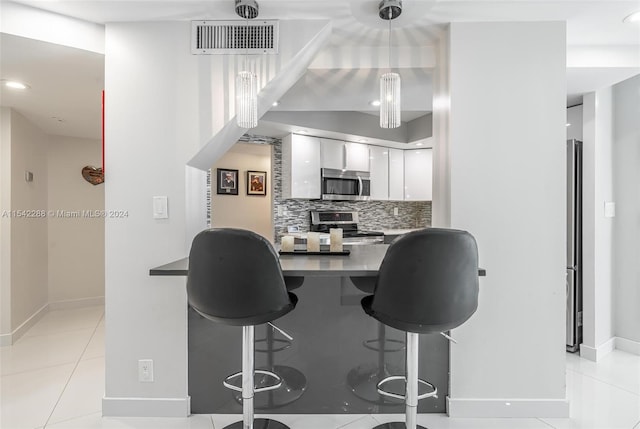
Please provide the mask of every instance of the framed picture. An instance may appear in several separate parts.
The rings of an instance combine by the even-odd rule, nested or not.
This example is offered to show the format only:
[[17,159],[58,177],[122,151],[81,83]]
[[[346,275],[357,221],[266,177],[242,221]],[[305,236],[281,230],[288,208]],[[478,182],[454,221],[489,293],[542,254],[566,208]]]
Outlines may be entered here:
[[238,170],[219,168],[217,170],[217,194],[238,195]]
[[264,196],[266,195],[267,179],[267,173],[263,171],[247,171],[247,195],[257,195]]

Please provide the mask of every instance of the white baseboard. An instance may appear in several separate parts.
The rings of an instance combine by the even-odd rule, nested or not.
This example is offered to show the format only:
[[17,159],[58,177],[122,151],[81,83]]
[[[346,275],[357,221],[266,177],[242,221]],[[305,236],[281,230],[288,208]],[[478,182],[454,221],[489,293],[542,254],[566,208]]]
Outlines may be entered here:
[[616,349],[629,353],[637,355],[640,355],[640,342],[638,342],[623,338],[619,337],[616,337],[615,342]]
[[0,346],[8,346],[13,344],[26,332],[46,314],[49,310],[49,304],[45,304],[19,326],[14,330],[10,333],[0,335]]
[[56,310],[71,309],[92,306],[104,305],[105,301],[104,296],[99,296],[93,297],[84,298],[69,300],[65,300],[50,302],[49,307],[50,310]]
[[184,398],[139,398],[103,397],[102,404],[102,416],[127,417],[186,417],[190,415],[190,396]]
[[613,351],[616,347],[616,338],[612,337],[604,343],[600,345],[595,348],[588,346],[584,344],[580,344],[580,356],[585,359],[596,362]]
[[446,405],[447,413],[450,417],[475,418],[561,418],[569,417],[569,401],[565,399],[455,399],[447,397]]

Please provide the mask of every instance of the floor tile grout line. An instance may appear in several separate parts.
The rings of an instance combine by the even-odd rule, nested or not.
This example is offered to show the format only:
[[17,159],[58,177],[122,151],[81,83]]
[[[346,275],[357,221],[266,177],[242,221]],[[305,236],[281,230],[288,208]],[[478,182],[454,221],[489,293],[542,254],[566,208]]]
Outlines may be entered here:
[[[101,411],[99,412],[93,412],[72,417],[66,418],[62,420],[51,423],[52,425],[56,425],[72,421],[78,419],[87,417],[91,416],[95,414],[100,414],[101,418]],[[40,429],[46,429],[46,425],[49,425],[48,421],[45,426],[42,426],[38,428]]]
[[[341,425],[335,428],[336,429],[344,428],[345,427],[355,423],[361,420],[363,420],[367,418],[369,416],[365,415],[360,417],[359,417],[347,423]],[[375,419],[374,420],[375,422]]]
[[91,325],[85,327],[81,327],[73,329],[71,329],[63,331],[59,331],[47,333],[38,334],[30,335],[23,335],[20,339],[38,338],[48,336],[54,335],[65,334],[82,331],[92,329]]
[[586,377],[599,382],[618,389],[631,394],[635,396],[640,396],[640,393],[637,393],[620,386],[611,383],[596,377],[587,374],[577,373],[578,374],[583,377]]
[[548,422],[543,419],[545,418],[536,418],[536,419],[553,429],[556,429],[555,426],[552,425]]
[[96,324],[91,335],[78,359],[77,360],[74,367],[65,384],[48,417],[44,424],[43,429],[47,429],[46,428],[68,386],[84,355],[90,343],[96,332],[101,321],[104,316],[104,310],[102,316]]

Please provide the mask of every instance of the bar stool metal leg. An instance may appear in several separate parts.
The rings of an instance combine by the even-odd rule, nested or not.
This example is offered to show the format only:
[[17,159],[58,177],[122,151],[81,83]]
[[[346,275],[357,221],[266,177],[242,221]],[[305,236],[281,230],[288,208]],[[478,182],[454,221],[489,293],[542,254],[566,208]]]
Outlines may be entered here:
[[255,330],[254,326],[243,326],[242,345],[242,397],[243,419],[241,422],[237,422],[227,426],[223,429],[290,429],[289,427],[280,422],[273,420],[260,418],[254,420],[254,394],[255,390],[254,383],[255,346],[254,342]]
[[243,326],[242,345],[243,349],[242,364],[242,389],[243,423],[244,429],[252,429],[254,417],[253,405],[254,387],[254,362],[255,358],[254,353],[254,340],[255,330],[253,326]]
[[[400,376],[395,376],[389,377],[378,384],[378,390],[381,394],[393,397],[401,398],[403,396],[381,391],[381,387],[387,380],[400,379],[404,378],[406,382],[405,393],[403,398],[405,401],[405,422],[391,422],[376,426],[374,429],[427,429],[417,424],[417,409],[419,399],[436,395],[437,390],[430,384],[418,379],[419,359],[419,334],[410,332],[406,332],[406,372],[404,377]],[[420,383],[430,386],[434,391],[420,395],[418,387]]]

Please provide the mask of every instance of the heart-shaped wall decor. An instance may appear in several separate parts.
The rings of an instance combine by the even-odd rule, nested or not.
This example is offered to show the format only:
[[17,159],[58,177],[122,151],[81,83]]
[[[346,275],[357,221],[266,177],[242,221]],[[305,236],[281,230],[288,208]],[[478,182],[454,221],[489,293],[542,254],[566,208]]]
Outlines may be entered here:
[[104,181],[104,174],[102,168],[98,168],[91,166],[85,166],[82,170],[82,177],[88,182],[94,185],[102,184]]

